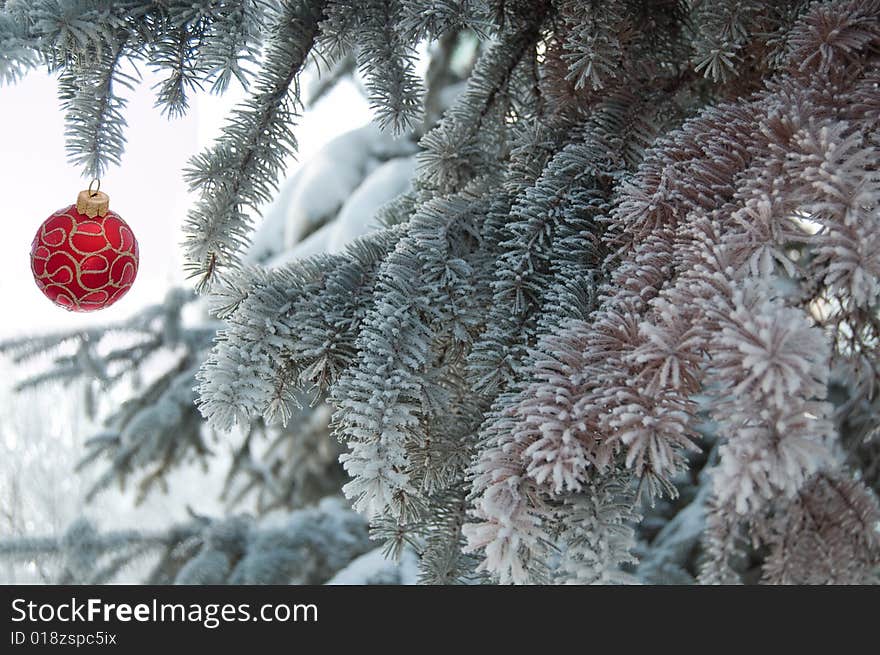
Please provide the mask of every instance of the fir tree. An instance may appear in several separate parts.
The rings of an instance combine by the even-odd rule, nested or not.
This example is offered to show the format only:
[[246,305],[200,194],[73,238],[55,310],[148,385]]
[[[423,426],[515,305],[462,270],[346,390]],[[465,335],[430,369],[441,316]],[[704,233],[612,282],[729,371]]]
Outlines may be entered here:
[[[220,434],[235,428],[247,435],[233,470],[267,494],[281,469],[290,485],[308,475],[297,462],[329,448],[314,436],[307,447],[272,459],[273,475],[264,477],[249,454],[255,430],[281,434],[322,410],[343,450],[344,493],[391,554],[417,553],[423,582],[711,582],[832,583],[875,582],[880,572],[878,406],[880,240],[880,2],[873,0],[750,2],[727,0],[480,0],[459,2],[314,0],[162,3],[6,2],[0,12],[0,78],[14,80],[37,63],[58,72],[72,161],[94,176],[123,159],[126,60],[145,62],[168,75],[157,90],[157,106],[171,117],[186,111],[188,94],[205,85],[220,93],[234,77],[251,91],[209,151],[194,156],[186,177],[200,197],[185,225],[189,266],[221,325],[180,332],[187,354],[167,376],[121,408],[92,448],[113,454],[112,476],[177,465],[188,451],[201,452],[202,418]],[[274,265],[251,244],[255,216],[275,192],[288,154],[295,150],[295,121],[306,98],[298,80],[310,67],[324,71],[324,89],[347,74],[362,77],[379,127],[399,137],[397,154],[417,151],[412,187],[377,212],[379,227],[343,248]],[[276,577],[234,573],[224,537],[203,536],[181,579],[248,582]],[[135,359],[132,352],[96,359],[82,334],[79,360],[58,360],[59,369],[112,380],[107,364]],[[6,345],[21,356],[41,351],[58,339]],[[416,74],[417,54],[425,43],[431,60],[424,81]],[[286,553],[288,536],[248,536]]]

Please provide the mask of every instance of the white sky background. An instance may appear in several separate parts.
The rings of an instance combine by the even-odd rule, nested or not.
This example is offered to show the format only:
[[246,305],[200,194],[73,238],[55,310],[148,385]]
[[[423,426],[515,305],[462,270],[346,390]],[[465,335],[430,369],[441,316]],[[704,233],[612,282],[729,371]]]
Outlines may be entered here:
[[[202,94],[192,97],[187,117],[168,121],[153,107],[154,97],[151,87],[157,79],[143,66],[144,82],[130,96],[126,113],[128,142],[121,166],[112,168],[102,180],[102,190],[108,193],[112,209],[121,215],[133,229],[140,245],[140,263],[137,281],[125,297],[109,308],[88,314],[72,313],[57,307],[43,296],[32,279],[29,264],[30,243],[40,223],[57,209],[74,203],[78,192],[89,185],[79,169],[67,163],[64,134],[64,118],[58,102],[55,79],[37,69],[14,85],[0,86],[0,199],[5,227],[0,249],[0,338],[121,321],[146,305],[160,301],[171,285],[185,283],[179,245],[182,239],[181,226],[194,197],[189,195],[181,173],[189,158],[211,143],[230,108],[243,96],[236,90],[219,97]],[[370,117],[367,103],[353,83],[344,82],[301,119],[294,131],[300,144],[298,162],[304,162],[331,138],[367,123]],[[292,173],[298,164],[292,161],[287,174]]]

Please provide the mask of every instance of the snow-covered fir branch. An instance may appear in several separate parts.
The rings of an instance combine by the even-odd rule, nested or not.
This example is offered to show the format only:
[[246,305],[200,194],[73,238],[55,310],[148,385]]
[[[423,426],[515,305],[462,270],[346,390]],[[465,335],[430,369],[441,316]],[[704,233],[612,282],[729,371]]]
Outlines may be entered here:
[[[142,571],[145,584],[324,584],[343,571],[372,548],[365,521],[338,499],[327,498],[315,507],[292,512],[284,517],[261,521],[247,515],[213,518],[194,515],[191,520],[154,533],[136,530],[103,532],[85,518],[74,522],[61,537],[30,537],[4,540],[0,545],[0,557],[13,560],[48,559],[58,568],[57,581],[68,584],[107,584],[127,569]],[[398,582],[405,573],[381,559],[358,563],[359,584],[369,583],[374,575],[376,584]]]
[[[230,497],[253,488],[263,508],[296,505],[296,485],[336,467],[337,450],[313,445],[333,434],[340,442],[345,494],[390,555],[418,557],[421,582],[876,582],[880,565],[877,493],[880,488],[880,321],[880,174],[880,4],[879,0],[741,1],[532,0],[328,2],[196,3],[7,2],[0,15],[0,76],[13,80],[38,59],[60,71],[74,158],[90,171],[121,157],[125,81],[118,61],[149,57],[168,74],[158,94],[169,115],[186,110],[186,94],[203,84],[222,90],[233,77],[249,83],[250,99],[234,111],[215,146],[194,158],[187,177],[201,196],[186,225],[189,262],[222,325],[212,345],[203,343],[156,387],[146,387],[143,411],[120,415],[115,433],[101,437],[125,469],[198,448],[199,424],[173,438],[161,422],[171,416],[197,420],[193,405],[217,432],[238,430]],[[273,194],[294,145],[303,67],[361,79],[379,125],[403,137],[385,150],[366,130],[327,147],[324,160],[298,172],[278,197],[294,207],[266,219],[250,251],[252,219]],[[112,379],[114,368],[85,349],[81,359],[59,359],[59,370]],[[254,457],[253,445],[264,437],[290,446]],[[206,570],[221,570],[225,550],[205,549]],[[119,450],[139,442],[141,420],[155,449]],[[416,65],[421,46],[432,58],[423,79]],[[25,340],[16,346],[24,355],[52,345]],[[335,194],[314,181],[336,176]],[[229,37],[211,41],[222,24]]]

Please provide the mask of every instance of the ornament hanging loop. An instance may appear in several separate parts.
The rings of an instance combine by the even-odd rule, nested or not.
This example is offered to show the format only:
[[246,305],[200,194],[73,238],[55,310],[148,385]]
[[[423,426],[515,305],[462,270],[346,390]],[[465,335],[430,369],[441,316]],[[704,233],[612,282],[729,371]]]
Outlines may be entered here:
[[102,217],[108,213],[109,209],[109,198],[107,194],[100,191],[100,179],[96,178],[89,184],[88,189],[79,192],[76,204],[76,208],[79,213],[91,218]]

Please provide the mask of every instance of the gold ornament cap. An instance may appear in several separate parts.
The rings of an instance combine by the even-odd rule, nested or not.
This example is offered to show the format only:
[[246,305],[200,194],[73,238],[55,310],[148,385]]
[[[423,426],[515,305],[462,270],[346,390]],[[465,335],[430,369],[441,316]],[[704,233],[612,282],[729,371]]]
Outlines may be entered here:
[[[100,180],[95,180],[90,184],[88,189],[79,192],[76,204],[77,211],[91,218],[102,217],[108,213],[109,209],[109,196],[105,193],[100,191]],[[97,187],[94,191],[92,187],[97,181]]]

